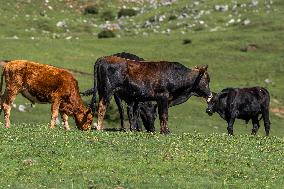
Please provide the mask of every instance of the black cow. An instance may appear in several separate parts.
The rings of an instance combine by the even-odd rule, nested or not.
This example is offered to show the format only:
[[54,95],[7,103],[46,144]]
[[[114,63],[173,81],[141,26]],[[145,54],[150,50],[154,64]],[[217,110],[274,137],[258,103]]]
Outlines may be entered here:
[[[138,103],[138,104],[133,101],[129,100],[126,100],[127,104],[127,113],[129,120],[130,126],[130,130],[135,130],[140,131],[141,127],[139,123],[139,117],[140,117],[147,132],[154,132],[155,130],[154,124],[157,115],[156,111],[157,107],[157,105],[150,101],[148,102],[142,102]],[[115,101],[118,107],[121,123],[121,129],[125,131],[124,120],[124,110],[123,106],[122,99],[119,95],[115,93],[114,96]],[[115,56],[135,61],[143,61],[144,59],[135,55],[130,53],[122,52],[123,53],[118,53],[111,56]],[[81,93],[84,96],[88,96],[93,94],[93,88]]]
[[168,117],[168,107],[183,103],[193,95],[201,97],[208,98],[212,96],[209,87],[209,76],[207,72],[207,67],[197,67],[193,69],[187,68],[181,64],[176,62],[170,62],[162,61],[158,62],[142,61],[136,61],[130,60],[116,56],[106,56],[98,59],[97,60],[94,66],[94,92],[92,100],[92,107],[95,111],[96,103],[96,92],[98,91],[99,96],[98,119],[97,130],[103,130],[103,121],[107,107],[112,96],[112,95],[116,94],[125,101],[134,102],[134,107],[138,107],[138,102],[152,101],[156,101],[158,106],[158,110],[160,122],[160,132],[164,134],[169,133],[169,130],[167,125]]
[[245,120],[247,124],[251,118],[253,126],[252,133],[254,136],[260,127],[259,122],[259,115],[262,115],[264,122],[265,130],[268,137],[270,129],[269,111],[269,107],[270,99],[269,92],[265,88],[259,87],[254,87],[250,88],[227,88],[223,90],[218,94],[214,94],[212,99],[208,103],[208,107],[206,111],[210,116],[216,111],[221,117],[227,121],[228,125],[227,130],[228,130],[228,134],[233,135],[233,125],[236,118]]

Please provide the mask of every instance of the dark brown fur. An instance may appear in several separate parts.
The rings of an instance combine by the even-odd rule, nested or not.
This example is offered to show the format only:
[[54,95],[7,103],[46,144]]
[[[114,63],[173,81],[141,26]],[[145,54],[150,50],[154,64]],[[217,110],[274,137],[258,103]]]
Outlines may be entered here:
[[205,98],[210,99],[212,95],[209,88],[210,79],[207,70],[207,66],[203,67],[198,67],[194,69],[187,68],[180,63],[163,61],[158,62],[144,61],[135,61],[115,56],[108,56],[99,58],[94,66],[94,87],[91,106],[95,111],[96,103],[96,91],[99,95],[98,118],[97,130],[103,130],[103,121],[106,109],[113,94],[117,94],[126,101],[138,103],[148,101],[156,101],[158,106],[158,110],[160,122],[160,132],[164,134],[170,133],[167,125],[168,119],[168,108],[182,103],[186,101],[193,95]]
[[[60,112],[64,123],[65,129],[69,131],[68,120],[68,116],[74,116],[77,127],[81,130],[86,130],[90,129],[90,124],[92,123],[93,117],[91,110],[85,107],[79,93],[79,90],[77,81],[70,72],[52,66],[36,63],[24,60],[14,60],[3,66],[3,72],[1,78],[1,107],[4,111],[5,121],[5,126],[10,128],[10,116],[11,104],[15,99],[17,94],[20,93],[33,103],[51,103],[51,110],[52,114],[50,128],[55,128],[55,120]],[[2,96],[2,91],[3,77],[5,77],[6,86],[4,94]]]

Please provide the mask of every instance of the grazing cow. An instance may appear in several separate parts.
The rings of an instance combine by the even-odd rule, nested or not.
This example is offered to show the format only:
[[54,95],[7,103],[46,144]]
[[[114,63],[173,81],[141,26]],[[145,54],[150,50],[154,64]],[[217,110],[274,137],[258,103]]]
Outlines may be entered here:
[[227,130],[228,130],[228,134],[233,135],[233,125],[236,118],[245,120],[247,124],[251,118],[253,126],[252,133],[254,136],[260,127],[258,118],[261,113],[264,122],[265,130],[268,137],[270,129],[269,110],[269,106],[270,100],[269,92],[265,88],[259,87],[254,87],[250,88],[227,88],[223,90],[218,94],[214,94],[212,99],[208,103],[208,107],[206,111],[210,116],[216,111],[221,117],[227,121],[228,125]]
[[[130,126],[130,130],[136,130],[140,131],[141,129],[139,123],[139,114],[147,132],[154,132],[155,130],[154,124],[156,117],[156,111],[157,105],[155,105],[151,102],[139,102],[138,107],[134,106],[135,102],[134,101],[126,100],[127,104],[127,112],[129,120]],[[125,131],[124,120],[124,111],[122,101],[123,97],[120,97],[118,93],[117,95],[115,92],[114,97],[115,101],[118,107],[121,123],[121,129]],[[135,61],[143,61],[144,59],[139,57],[136,55],[130,53],[122,52],[123,53],[118,53],[111,56],[115,56]],[[94,89],[93,88],[81,93],[84,96],[88,96],[93,94]]]
[[[51,103],[51,128],[55,128],[55,124],[59,111],[61,115],[64,123],[64,129],[69,130],[68,117],[70,115],[74,116],[77,127],[81,130],[88,130],[93,119],[93,115],[91,109],[85,107],[80,97],[78,85],[77,81],[70,72],[52,66],[40,64],[23,60],[15,60],[4,65],[1,77],[0,91],[1,97],[1,110],[4,109],[5,125],[8,129],[10,126],[10,116],[11,104],[15,99],[17,94],[20,93],[33,103]],[[5,78],[6,86],[4,94],[2,95],[3,76]]]
[[99,96],[98,119],[97,130],[103,130],[103,121],[107,107],[112,96],[112,95],[117,94],[126,101],[136,102],[135,103],[134,107],[137,107],[138,102],[151,101],[156,101],[158,105],[158,110],[160,122],[160,133],[166,134],[170,132],[167,124],[168,118],[168,107],[183,103],[193,95],[209,99],[212,95],[209,88],[209,76],[207,72],[207,67],[199,67],[194,69],[190,69],[177,62],[169,62],[163,61],[159,62],[139,61],[130,60],[116,56],[106,56],[98,59],[94,66],[94,92],[91,105],[94,111],[96,99],[96,92],[98,91]]

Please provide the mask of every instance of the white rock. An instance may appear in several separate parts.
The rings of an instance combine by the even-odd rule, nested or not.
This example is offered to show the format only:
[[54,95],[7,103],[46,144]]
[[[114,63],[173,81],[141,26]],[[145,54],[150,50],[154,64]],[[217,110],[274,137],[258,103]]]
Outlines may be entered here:
[[67,27],[66,21],[62,20],[64,21],[61,21],[57,22],[56,26],[59,27]]
[[258,4],[258,0],[251,0],[251,2],[250,6],[252,7],[256,7]]
[[215,10],[218,11],[225,12],[229,10],[229,6],[227,5],[215,5]]
[[21,112],[26,112],[26,108],[27,109],[25,105],[20,104],[18,107],[18,110]]
[[235,23],[235,19],[231,19],[228,23],[228,24],[232,24]]
[[268,78],[264,80],[265,83],[270,84],[272,83],[272,80]]
[[252,22],[248,19],[247,19],[246,20],[245,19],[243,23],[244,25],[248,25]]

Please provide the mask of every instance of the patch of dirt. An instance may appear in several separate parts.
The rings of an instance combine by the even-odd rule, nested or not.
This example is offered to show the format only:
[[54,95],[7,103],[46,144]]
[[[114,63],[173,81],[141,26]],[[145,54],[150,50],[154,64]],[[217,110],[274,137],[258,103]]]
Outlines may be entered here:
[[248,44],[247,46],[240,49],[242,52],[256,51],[258,48],[259,47],[255,44]]
[[278,107],[276,108],[272,108],[269,110],[277,116],[281,118],[284,118],[284,108]]

